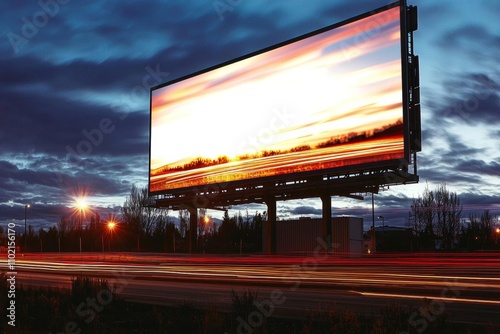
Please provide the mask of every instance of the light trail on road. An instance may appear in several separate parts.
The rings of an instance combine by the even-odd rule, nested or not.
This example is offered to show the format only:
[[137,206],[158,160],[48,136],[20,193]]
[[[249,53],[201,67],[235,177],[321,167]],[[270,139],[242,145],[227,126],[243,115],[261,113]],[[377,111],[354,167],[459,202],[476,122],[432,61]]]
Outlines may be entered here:
[[425,298],[449,302],[474,303],[481,304],[487,304],[500,305],[500,301],[498,300],[470,299],[472,298],[454,298],[446,297],[424,296],[418,295],[396,294],[381,293],[365,292],[361,292],[352,290],[351,292],[360,294],[364,296],[374,297],[393,298],[416,299],[421,299]]
[[393,302],[418,311],[426,302],[440,306],[445,305],[450,321],[477,323],[493,323],[500,326],[500,260],[498,254],[493,253],[474,256],[467,254],[411,254],[346,257],[323,254],[312,254],[308,256],[231,256],[155,254],[145,253],[43,253],[19,257],[16,262],[17,282],[24,286],[42,286],[54,288],[71,288],[73,278],[80,275],[106,280],[114,293],[127,301],[142,303],[172,306],[193,303],[200,305],[212,305],[223,311],[231,311],[232,292],[254,291],[260,300],[265,300],[278,290],[286,301],[281,305],[276,305],[275,315],[287,317],[303,317],[307,311],[316,311],[324,305],[334,305],[368,316],[376,314]]

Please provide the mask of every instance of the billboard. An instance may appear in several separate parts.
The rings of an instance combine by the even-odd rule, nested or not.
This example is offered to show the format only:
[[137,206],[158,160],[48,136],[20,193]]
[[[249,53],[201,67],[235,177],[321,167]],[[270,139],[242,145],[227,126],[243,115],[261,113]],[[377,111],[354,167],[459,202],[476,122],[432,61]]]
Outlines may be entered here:
[[267,178],[305,177],[341,169],[384,166],[408,160],[406,64],[407,60],[404,21],[400,18],[405,9],[402,1],[310,33],[277,45],[158,86],[151,89],[151,113],[149,179],[149,193],[165,193],[224,182],[260,181]]

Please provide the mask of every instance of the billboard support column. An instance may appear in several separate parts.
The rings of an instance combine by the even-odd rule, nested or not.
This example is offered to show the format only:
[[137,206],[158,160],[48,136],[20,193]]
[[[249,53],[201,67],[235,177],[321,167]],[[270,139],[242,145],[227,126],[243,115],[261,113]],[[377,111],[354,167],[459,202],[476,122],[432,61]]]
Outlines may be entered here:
[[331,197],[328,193],[321,196],[322,204],[322,236],[326,246],[325,253],[332,253],[332,216]]
[[196,207],[192,207],[190,206],[186,208],[189,210],[190,218],[189,239],[189,252],[190,254],[198,252],[197,251],[197,233],[198,215],[198,211]]
[[267,234],[265,242],[267,247],[266,248],[267,254],[272,254],[276,253],[276,199],[272,196],[268,196],[266,201],[268,217],[267,228]]

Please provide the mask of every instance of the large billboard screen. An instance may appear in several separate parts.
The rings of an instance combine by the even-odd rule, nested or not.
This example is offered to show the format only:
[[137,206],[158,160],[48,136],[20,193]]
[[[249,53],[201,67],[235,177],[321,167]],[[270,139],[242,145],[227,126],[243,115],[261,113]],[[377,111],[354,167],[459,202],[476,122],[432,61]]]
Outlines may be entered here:
[[281,44],[155,87],[151,89],[151,116],[149,190],[154,194],[180,189],[188,189],[216,183],[256,180],[263,178],[309,175],[339,168],[384,165],[392,161],[407,160],[408,154],[406,147],[405,66],[404,43],[400,4],[393,4],[344,22],[327,27]]

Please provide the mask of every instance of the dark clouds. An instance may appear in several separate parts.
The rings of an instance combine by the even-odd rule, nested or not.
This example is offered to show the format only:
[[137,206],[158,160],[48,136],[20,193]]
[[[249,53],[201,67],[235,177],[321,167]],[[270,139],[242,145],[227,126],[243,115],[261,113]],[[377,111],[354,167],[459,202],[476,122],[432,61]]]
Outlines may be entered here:
[[[421,179],[435,183],[445,183],[459,188],[466,192],[474,190],[490,193],[495,196],[498,188],[500,171],[498,162],[499,157],[500,136],[495,135],[500,127],[500,120],[497,114],[500,109],[500,67],[497,65],[484,67],[479,71],[472,66],[459,70],[455,68],[450,68],[449,75],[441,77],[445,79],[439,81],[443,90],[439,92],[431,92],[432,99],[423,105],[429,115],[427,122],[423,122],[423,153],[419,158],[420,173]],[[463,42],[458,42],[447,33],[442,36],[451,50],[465,46],[463,40],[477,38],[485,34],[485,29],[480,29],[476,27],[463,26],[465,36],[459,37]],[[490,48],[491,56],[500,50],[498,44]],[[485,51],[479,50],[478,57]],[[488,34],[490,41],[492,36]]]
[[495,178],[496,177],[500,176],[500,163],[495,161],[490,162],[486,162],[482,160],[474,159],[469,160],[465,160],[456,166],[456,169],[462,172],[467,173],[481,175],[491,176]]
[[492,208],[497,210],[500,209],[500,192],[492,196],[479,193],[462,193],[460,196],[461,202],[465,205],[466,209],[477,211],[477,210],[482,208],[486,209],[490,209]]
[[444,83],[444,87],[450,87],[447,96],[443,99],[441,108],[436,111],[442,113],[443,121],[447,122],[451,120],[474,124],[482,123],[487,124],[500,124],[499,120],[495,113],[500,107],[500,98],[498,94],[500,83],[496,80],[500,80],[500,72],[493,72],[487,73],[475,73],[467,74],[452,78]]
[[291,214],[296,215],[322,215],[322,210],[318,208],[315,208],[311,206],[297,206],[291,210]]
[[449,31],[443,35],[439,44],[442,47],[448,49],[460,49],[461,52],[475,58],[479,61],[489,61],[492,59],[487,55],[499,55],[500,45],[500,35],[497,30],[495,31],[490,31],[482,25],[476,24],[468,24]]
[[[144,186],[147,181],[149,126],[149,88],[153,86],[229,60],[384,5],[389,1],[344,1],[328,3],[322,0],[304,2],[293,0],[285,2],[243,1],[220,15],[211,1],[138,1],[71,2],[48,9],[47,20],[28,37],[25,22],[43,18],[43,10],[38,3],[0,2],[0,112],[2,116],[0,131],[0,221],[21,220],[24,214],[24,203],[31,203],[30,219],[44,226],[53,224],[70,211],[71,199],[79,189],[86,189],[99,202],[96,209],[106,213],[107,206],[121,205],[134,182]],[[500,46],[498,31],[481,20],[462,22],[454,17],[461,7],[417,1],[409,3],[419,5],[420,27],[416,34],[416,52],[420,55],[422,79],[423,151],[419,156],[419,169],[422,181],[462,185],[465,199],[478,205],[499,203],[492,189],[499,183],[490,177],[499,173],[500,158],[491,147],[500,147],[498,124],[500,72],[497,64]],[[409,195],[389,193],[377,197],[377,205],[387,223],[401,223],[410,199]],[[322,215],[318,198],[278,204],[280,215],[285,218],[303,215]],[[371,209],[367,201],[348,201],[334,205],[338,214],[363,216],[366,222],[371,220]],[[469,127],[484,128],[477,141],[463,138],[461,131],[471,131]],[[499,3],[483,1],[484,13],[494,12]],[[484,194],[476,195],[467,189],[468,184],[483,186]],[[9,37],[14,33],[24,40],[14,48]],[[250,205],[249,210],[266,211],[262,205]],[[489,136],[489,144],[477,144]],[[467,5],[470,12],[474,12],[477,6]],[[433,69],[438,75],[429,75],[428,69]]]

